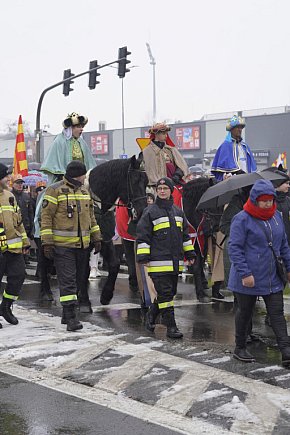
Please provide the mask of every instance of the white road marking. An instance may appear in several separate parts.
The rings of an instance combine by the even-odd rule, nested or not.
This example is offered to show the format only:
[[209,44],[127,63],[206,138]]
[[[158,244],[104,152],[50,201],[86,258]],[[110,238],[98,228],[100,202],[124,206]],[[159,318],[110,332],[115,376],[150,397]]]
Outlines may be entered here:
[[[255,435],[272,433],[281,409],[290,415],[290,394],[288,390],[225,371],[217,367],[212,367],[187,359],[167,354],[153,347],[160,342],[130,343],[123,340],[123,334],[118,335],[112,330],[85,323],[83,331],[75,333],[67,333],[59,318],[39,313],[20,307],[15,307],[15,314],[19,317],[20,326],[5,325],[1,331],[0,360],[1,371],[20,378],[130,415],[187,434],[205,433],[210,434],[227,434],[229,432],[201,418],[194,417],[190,419],[186,414],[210,387],[211,381],[220,384],[222,388],[234,389],[248,394],[244,404],[230,403],[220,409],[219,414],[235,418],[230,432],[234,434],[246,433]],[[124,390],[150,371],[155,364],[162,365],[167,368],[181,371],[183,374],[175,384],[161,392],[159,400],[153,406],[131,399],[125,395]],[[103,375],[93,388],[62,378],[77,370],[105,351],[111,349],[117,355],[129,357],[121,366],[103,370]],[[22,366],[22,360],[33,357],[30,367]],[[250,412],[252,424],[242,417]]]

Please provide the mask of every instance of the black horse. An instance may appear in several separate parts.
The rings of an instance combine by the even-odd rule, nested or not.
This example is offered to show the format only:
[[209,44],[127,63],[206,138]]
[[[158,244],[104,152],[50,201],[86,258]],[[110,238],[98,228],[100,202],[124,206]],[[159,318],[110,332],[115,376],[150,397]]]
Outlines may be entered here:
[[[204,238],[204,243],[198,243],[197,238],[195,244],[195,250],[197,257],[194,265],[191,269],[193,274],[197,298],[202,302],[207,302],[208,300],[207,296],[204,291],[207,287],[207,280],[204,273],[204,264],[207,253],[207,241],[210,236],[215,243],[215,234],[219,228],[219,223],[223,209],[217,209],[210,212],[208,211],[197,211],[196,207],[201,197],[205,191],[215,183],[212,178],[201,177],[188,182],[183,187],[183,208],[186,216],[190,224],[194,227],[196,231],[200,228],[201,238]],[[213,293],[218,294],[219,292],[220,283],[213,286]]]
[[[115,284],[120,267],[120,263],[115,251],[112,239],[115,233],[115,223],[114,212],[109,210],[116,204],[119,198],[128,209],[130,217],[138,220],[147,204],[146,199],[146,187],[148,183],[148,178],[144,170],[142,170],[142,154],[137,157],[133,156],[129,159],[116,159],[102,164],[92,169],[89,175],[89,185],[96,204],[96,216],[103,237],[101,253],[105,262],[107,263],[109,273],[102,289],[100,301],[104,305],[109,304],[113,296]],[[87,312],[91,310],[87,290],[83,290],[78,296],[81,312]]]

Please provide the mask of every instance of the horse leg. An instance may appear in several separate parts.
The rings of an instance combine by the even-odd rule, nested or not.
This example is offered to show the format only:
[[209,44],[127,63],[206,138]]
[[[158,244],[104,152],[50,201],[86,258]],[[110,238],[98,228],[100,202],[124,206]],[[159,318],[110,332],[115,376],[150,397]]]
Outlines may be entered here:
[[117,257],[116,253],[115,248],[112,241],[107,242],[102,242],[102,246],[101,253],[108,265],[108,276],[105,283],[101,293],[100,301],[102,305],[108,305],[113,297],[114,290],[117,277],[120,267],[120,263]]
[[126,240],[127,239],[122,239],[126,260],[128,266],[129,278],[129,287],[131,291],[135,292],[135,293],[139,291],[137,278],[136,271],[136,267],[135,250],[134,241]]

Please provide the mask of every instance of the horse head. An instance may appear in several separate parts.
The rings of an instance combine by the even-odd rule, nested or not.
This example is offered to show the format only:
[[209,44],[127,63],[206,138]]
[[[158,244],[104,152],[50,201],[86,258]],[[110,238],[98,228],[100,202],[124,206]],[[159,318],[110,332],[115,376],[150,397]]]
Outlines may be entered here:
[[[146,187],[148,183],[148,178],[146,173],[144,169],[143,154],[141,152],[137,159],[134,154],[130,159],[130,162],[128,170],[127,188],[126,194],[124,198],[126,203],[130,206],[129,210],[131,210],[131,217],[139,219],[141,216],[144,209],[147,205],[146,192]],[[120,196],[121,200],[123,198]]]
[[131,210],[131,206],[136,212],[138,217],[140,217],[144,208],[146,207],[146,186],[148,183],[148,179],[146,174],[142,168],[142,153],[137,157],[133,156],[129,159],[115,159],[104,163],[91,170],[89,177],[89,185],[94,195],[101,199],[102,209],[105,212],[111,208],[117,202],[118,198]]

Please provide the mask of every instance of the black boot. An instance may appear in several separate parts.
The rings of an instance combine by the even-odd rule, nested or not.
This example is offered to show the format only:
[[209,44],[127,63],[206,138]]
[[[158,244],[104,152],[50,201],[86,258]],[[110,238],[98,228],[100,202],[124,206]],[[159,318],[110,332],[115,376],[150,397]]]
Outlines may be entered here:
[[67,325],[67,331],[74,331],[79,330],[83,328],[83,326],[78,320],[76,316],[76,306],[74,305],[64,305],[63,308],[63,314],[62,318],[61,323]]
[[209,303],[210,301],[209,297],[206,294],[203,290],[201,290],[197,292],[197,298],[199,302],[204,303]]
[[145,318],[145,329],[149,331],[150,332],[154,332],[155,328],[155,322],[159,312],[158,304],[157,303],[153,303],[149,308]]
[[183,335],[179,330],[176,325],[174,313],[174,309],[172,308],[168,308],[170,309],[164,309],[164,311],[162,315],[162,320],[163,324],[167,326],[167,337],[175,339],[179,339],[183,337]]
[[13,304],[13,300],[3,297],[2,302],[0,306],[0,316],[3,316],[5,320],[9,323],[13,325],[17,325],[18,324],[18,320],[13,314],[11,310],[12,304]]
[[287,347],[281,350],[282,356],[282,365],[287,368],[290,368],[290,347]]
[[255,362],[255,358],[249,353],[245,347],[243,348],[236,347],[234,351],[233,357],[241,361],[246,362]]
[[220,290],[221,284],[219,281],[218,283],[214,283],[214,285],[212,287],[212,297],[213,299],[217,299],[221,300],[224,299],[224,295],[220,293]]

